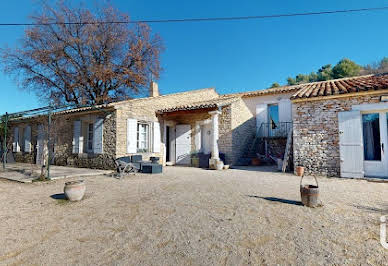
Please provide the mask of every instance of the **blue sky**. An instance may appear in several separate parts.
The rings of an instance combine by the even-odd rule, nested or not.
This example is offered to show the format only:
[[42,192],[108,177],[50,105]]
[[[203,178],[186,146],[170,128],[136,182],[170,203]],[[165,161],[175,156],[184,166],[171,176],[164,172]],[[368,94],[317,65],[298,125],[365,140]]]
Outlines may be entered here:
[[[286,78],[301,73],[308,73],[328,63],[334,64],[346,56],[360,64],[370,63],[388,55],[387,47],[388,39],[388,29],[386,25],[388,10],[372,12],[268,19],[262,20],[164,24],[151,24],[153,31],[159,33],[163,39],[166,49],[161,59],[164,70],[158,83],[163,94],[200,88],[215,87],[219,93],[229,93],[247,90],[265,89],[274,82],[285,83]],[[367,1],[356,0],[340,1],[336,0],[314,1],[301,0],[285,1],[268,1],[248,0],[236,1],[216,0],[176,1],[144,0],[111,0],[113,4],[122,11],[129,13],[132,19],[156,19],[264,15],[272,14],[371,7],[388,6],[388,1],[371,0]],[[32,93],[21,91],[13,80],[0,72],[0,113],[11,112],[34,108],[43,105]],[[0,22],[29,22],[28,16],[38,7],[33,0],[19,0],[17,1],[3,1]],[[14,46],[23,35],[25,28],[2,27],[0,37],[0,46]]]

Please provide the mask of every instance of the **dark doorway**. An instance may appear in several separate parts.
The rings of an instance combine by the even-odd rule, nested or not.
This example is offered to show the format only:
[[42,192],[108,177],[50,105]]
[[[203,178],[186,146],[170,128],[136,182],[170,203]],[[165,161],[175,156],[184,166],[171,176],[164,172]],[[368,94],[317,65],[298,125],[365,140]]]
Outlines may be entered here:
[[170,142],[170,127],[168,126],[166,126],[166,162],[169,162],[170,160],[170,151],[171,147]]

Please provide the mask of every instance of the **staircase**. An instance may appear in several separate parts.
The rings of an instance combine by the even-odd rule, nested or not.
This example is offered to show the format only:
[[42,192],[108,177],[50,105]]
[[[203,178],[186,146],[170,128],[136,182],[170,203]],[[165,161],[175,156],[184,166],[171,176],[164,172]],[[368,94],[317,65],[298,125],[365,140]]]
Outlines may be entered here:
[[271,158],[276,159],[273,155],[269,154],[271,149],[268,142],[269,139],[278,138],[283,139],[287,138],[287,142],[286,145],[283,159],[284,159],[282,170],[285,171],[289,167],[288,163],[289,161],[292,144],[292,123],[286,122],[280,122],[275,129],[271,128],[272,127],[271,123],[262,123],[260,127],[252,141],[249,147],[242,158],[241,158],[239,163],[242,165],[246,165],[250,163],[251,159],[258,158],[258,153],[260,158],[265,161],[271,162]]

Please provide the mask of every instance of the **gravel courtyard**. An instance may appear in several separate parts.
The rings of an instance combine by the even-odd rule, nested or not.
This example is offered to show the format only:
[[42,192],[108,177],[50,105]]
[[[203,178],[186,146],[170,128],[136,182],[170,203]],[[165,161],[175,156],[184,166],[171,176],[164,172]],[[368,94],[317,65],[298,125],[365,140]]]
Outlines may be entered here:
[[85,200],[77,203],[70,203],[61,199],[64,183],[75,178],[43,183],[22,184],[9,181],[0,181],[0,234],[1,238],[0,253],[0,264],[69,265],[75,264],[84,265],[215,265],[315,265],[319,264],[382,265],[388,263],[388,252],[379,243],[379,219],[382,214],[388,214],[388,183],[377,183],[360,180],[330,179],[319,178],[323,207],[312,209],[300,205],[299,178],[290,174],[274,173],[262,171],[241,170],[214,171],[191,168],[168,167],[163,175],[137,175],[118,180],[107,176],[85,177],[87,188]]

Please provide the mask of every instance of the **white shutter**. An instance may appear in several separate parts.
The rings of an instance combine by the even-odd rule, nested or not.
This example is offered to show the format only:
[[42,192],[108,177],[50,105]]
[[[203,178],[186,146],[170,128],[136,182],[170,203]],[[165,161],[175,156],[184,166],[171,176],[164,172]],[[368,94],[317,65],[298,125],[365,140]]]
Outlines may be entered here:
[[288,99],[281,99],[279,102],[278,106],[279,110],[279,122],[292,122],[292,105],[290,100]]
[[267,109],[267,104],[258,104],[256,107],[256,130],[258,134],[260,129],[262,123],[267,123],[267,116],[268,118]]
[[340,160],[340,165],[341,177],[361,178],[364,177],[364,154],[363,145],[362,122],[361,115],[360,111],[351,111],[347,112],[338,112],[339,130]]
[[202,145],[201,140],[201,127],[198,121],[195,126],[195,151],[199,152],[200,150],[201,152],[201,143]]
[[103,152],[103,119],[101,118],[97,118],[94,124],[93,141],[93,153],[98,154],[102,154]]
[[19,137],[19,128],[17,127],[14,128],[13,145],[13,152],[20,152]]
[[154,122],[153,125],[153,152],[155,153],[159,153],[161,150],[161,140],[160,123],[158,122]]
[[128,119],[127,122],[127,153],[136,153],[137,151],[137,120],[135,119]]
[[81,121],[74,121],[73,134],[73,153],[75,154],[82,153],[83,143],[83,139],[81,135]]
[[32,127],[28,126],[24,128],[24,152],[30,153],[31,151],[31,128]]

